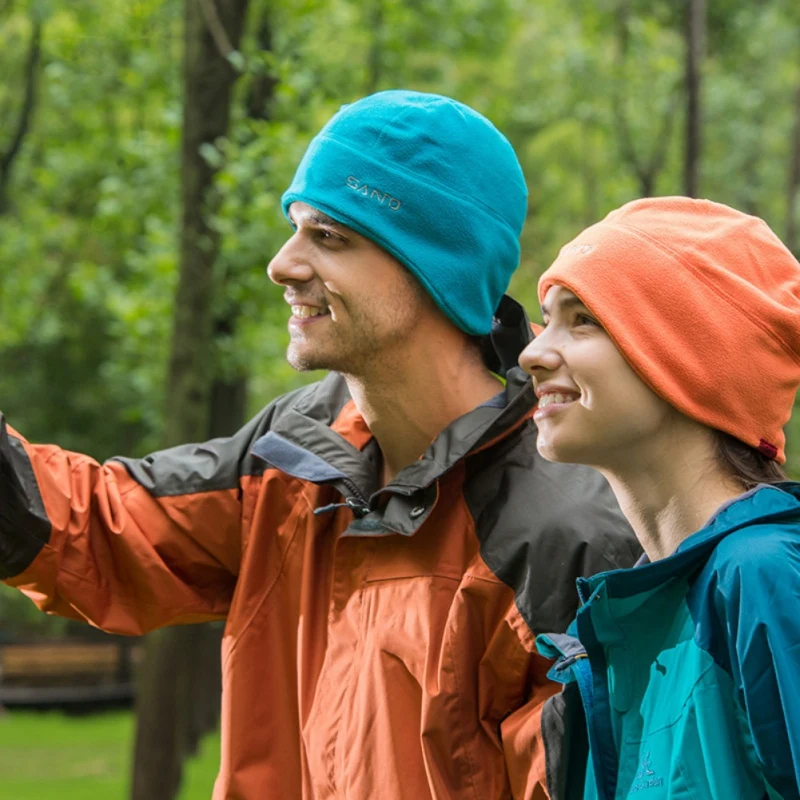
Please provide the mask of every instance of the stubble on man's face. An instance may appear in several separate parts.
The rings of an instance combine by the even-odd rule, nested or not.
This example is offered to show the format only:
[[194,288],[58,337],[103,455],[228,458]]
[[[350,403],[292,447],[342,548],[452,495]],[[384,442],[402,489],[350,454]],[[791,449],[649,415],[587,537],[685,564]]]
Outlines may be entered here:
[[355,376],[372,374],[390,359],[392,350],[406,342],[430,303],[430,299],[414,278],[398,265],[398,278],[391,292],[378,296],[366,289],[353,296],[343,298],[344,311],[337,320],[327,320],[324,331],[309,331],[307,335],[301,331],[290,343],[287,350],[287,361],[297,371],[327,370]]
[[441,315],[430,295],[406,267],[376,243],[307,204],[297,201],[290,206],[289,215],[296,231],[269,263],[269,279],[285,288],[284,300],[294,308],[289,323],[290,341],[286,358],[293,368],[302,371],[325,369],[355,376],[365,376],[390,360],[405,355],[396,348],[412,342],[412,335],[427,315]]

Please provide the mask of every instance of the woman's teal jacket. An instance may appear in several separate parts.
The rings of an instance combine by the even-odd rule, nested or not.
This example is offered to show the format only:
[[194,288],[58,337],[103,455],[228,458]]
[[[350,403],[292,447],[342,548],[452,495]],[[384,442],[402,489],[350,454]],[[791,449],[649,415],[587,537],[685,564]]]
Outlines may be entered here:
[[703,529],[686,539],[671,557],[631,569],[610,571],[577,582],[582,605],[567,634],[539,636],[538,647],[544,655],[558,658],[549,676],[565,684],[565,691],[548,701],[542,717],[549,793],[554,800],[682,799],[721,800],[800,798],[800,483],[758,487],[723,507]]

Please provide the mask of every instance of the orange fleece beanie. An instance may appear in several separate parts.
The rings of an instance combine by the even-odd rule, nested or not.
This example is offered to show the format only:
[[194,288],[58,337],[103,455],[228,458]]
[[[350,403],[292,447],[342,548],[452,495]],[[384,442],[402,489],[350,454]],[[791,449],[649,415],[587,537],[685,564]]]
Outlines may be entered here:
[[783,427],[789,419],[800,378],[800,265],[763,220],[716,203],[680,197],[641,199],[617,209],[565,246],[539,282],[540,301],[553,284],[571,290],[598,318],[634,370],[659,395],[688,417],[730,434],[781,463],[785,462]]

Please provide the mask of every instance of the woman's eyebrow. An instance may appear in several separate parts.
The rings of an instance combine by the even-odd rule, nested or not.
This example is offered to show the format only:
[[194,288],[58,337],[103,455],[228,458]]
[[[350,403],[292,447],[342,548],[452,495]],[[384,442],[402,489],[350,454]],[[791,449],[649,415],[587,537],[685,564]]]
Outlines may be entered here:
[[[577,296],[569,296],[557,301],[556,305],[560,310],[564,310],[576,306],[583,308],[585,307],[582,301]],[[544,303],[539,307],[543,316],[550,314],[549,308]]]

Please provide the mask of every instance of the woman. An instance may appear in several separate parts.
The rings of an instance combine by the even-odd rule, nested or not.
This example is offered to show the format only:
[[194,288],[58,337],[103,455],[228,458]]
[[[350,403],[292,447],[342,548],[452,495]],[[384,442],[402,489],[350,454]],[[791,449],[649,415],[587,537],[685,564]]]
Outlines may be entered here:
[[800,486],[787,482],[779,464],[785,461],[783,427],[789,418],[800,377],[800,266],[763,221],[718,204],[684,198],[660,198],[631,202],[581,234],[563,250],[538,284],[546,328],[523,352],[519,363],[532,377],[538,398],[538,450],[548,460],[588,464],[605,474],[646,553],[636,568],[603,573],[578,582],[582,605],[567,635],[539,636],[539,651],[557,659],[550,676],[565,684],[565,691],[547,703],[542,719],[550,798],[661,798],[800,798]]

